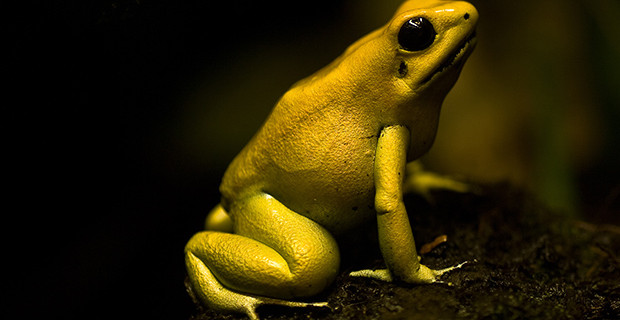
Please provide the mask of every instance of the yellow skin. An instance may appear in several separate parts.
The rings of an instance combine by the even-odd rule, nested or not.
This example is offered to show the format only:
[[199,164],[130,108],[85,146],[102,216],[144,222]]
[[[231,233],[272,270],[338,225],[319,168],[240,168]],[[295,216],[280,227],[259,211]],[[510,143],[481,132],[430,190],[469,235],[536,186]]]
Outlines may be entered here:
[[[440,108],[444,98],[457,79],[463,64],[475,45],[474,31],[478,18],[477,10],[467,2],[413,0],[405,2],[386,25],[357,41],[332,63],[295,85],[281,98],[260,130],[229,166],[221,183],[222,202],[207,216],[206,231],[195,234],[185,248],[190,287],[198,300],[215,309],[243,312],[256,319],[256,306],[266,303],[293,306],[323,306],[327,303],[302,303],[287,300],[318,294],[332,283],[339,271],[339,248],[333,236],[347,231],[373,219],[377,219],[380,246],[388,270],[362,270],[350,274],[391,281],[396,280],[412,283],[434,283],[441,274],[455,268],[432,270],[420,263],[402,196],[404,189],[424,193],[427,188],[440,187],[462,190],[464,185],[423,172],[412,165],[409,169],[416,172],[405,179],[407,162],[417,159],[429,149],[435,137]],[[431,43],[421,49],[406,50],[398,37],[404,23],[421,17],[429,21],[436,34]]]

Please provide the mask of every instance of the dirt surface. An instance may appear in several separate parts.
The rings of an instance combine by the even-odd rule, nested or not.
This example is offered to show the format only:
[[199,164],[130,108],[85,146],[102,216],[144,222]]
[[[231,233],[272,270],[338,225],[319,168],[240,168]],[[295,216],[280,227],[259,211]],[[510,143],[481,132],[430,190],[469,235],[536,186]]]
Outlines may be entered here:
[[[342,271],[335,283],[324,295],[313,300],[328,300],[330,308],[311,308],[295,309],[269,306],[261,307],[259,313],[262,319],[554,319],[620,319],[620,228],[612,225],[596,225],[577,220],[570,220],[546,209],[527,194],[505,186],[484,187],[480,195],[446,193],[435,193],[435,205],[429,205],[422,199],[412,196],[406,199],[418,247],[433,241],[438,235],[446,234],[449,240],[423,255],[422,263],[434,268],[441,268],[468,261],[472,263],[443,277],[454,286],[437,284],[416,286],[400,283],[386,283],[374,280],[348,277],[348,272],[358,269],[382,267],[382,262],[372,229],[357,233],[361,238],[353,240],[357,245],[341,242],[341,249],[344,253]],[[199,308],[190,320],[217,319],[244,319],[245,315],[225,314]]]

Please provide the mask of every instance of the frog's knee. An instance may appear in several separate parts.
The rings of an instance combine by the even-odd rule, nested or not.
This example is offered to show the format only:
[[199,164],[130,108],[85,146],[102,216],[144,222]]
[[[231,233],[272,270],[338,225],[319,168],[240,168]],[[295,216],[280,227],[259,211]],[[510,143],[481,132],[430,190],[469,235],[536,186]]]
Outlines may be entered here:
[[[339,265],[339,261],[334,259],[330,259],[326,257],[320,257],[307,262],[303,267],[296,267],[294,273],[292,270],[286,277],[281,279],[277,289],[274,294],[270,294],[272,297],[285,299],[310,297],[321,293],[333,283],[338,273]],[[289,263],[289,269],[294,268]]]
[[289,261],[289,267],[291,271],[291,277],[288,283],[290,292],[293,297],[306,297],[315,295],[323,291],[332,284],[338,274],[340,266],[340,255],[337,244],[333,243],[331,238],[313,239],[303,243],[305,241],[298,242],[293,246],[296,253],[294,261]]

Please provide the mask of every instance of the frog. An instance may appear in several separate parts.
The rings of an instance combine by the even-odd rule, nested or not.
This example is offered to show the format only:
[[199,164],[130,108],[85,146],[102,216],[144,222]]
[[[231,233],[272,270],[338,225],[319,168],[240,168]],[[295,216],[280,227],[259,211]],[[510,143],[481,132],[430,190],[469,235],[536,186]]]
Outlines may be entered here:
[[385,25],[354,42],[333,62],[293,85],[279,100],[261,127],[225,170],[220,186],[221,202],[207,214],[204,230],[193,235],[185,247],[188,291],[196,301],[215,310],[244,313],[251,319],[259,319],[256,308],[264,303],[296,307],[328,307],[327,302],[307,301],[328,288],[340,272],[340,249],[335,237],[370,223],[376,223],[379,246],[386,268],[354,271],[351,276],[414,284],[440,283],[443,275],[462,265],[435,270],[421,264],[403,198],[404,190],[427,190],[435,185],[457,189],[463,186],[437,176],[424,174],[415,163],[429,150],[435,138],[441,106],[445,97],[454,85],[477,41],[476,32],[478,13],[474,6],[463,1],[408,0],[402,3],[393,16]]

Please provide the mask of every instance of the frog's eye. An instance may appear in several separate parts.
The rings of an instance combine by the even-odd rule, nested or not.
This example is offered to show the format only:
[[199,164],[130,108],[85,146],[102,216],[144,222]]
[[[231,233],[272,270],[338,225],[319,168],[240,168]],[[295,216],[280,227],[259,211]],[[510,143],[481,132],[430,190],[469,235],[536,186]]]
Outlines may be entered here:
[[426,19],[422,17],[417,17],[411,19],[404,23],[399,32],[398,37],[398,42],[403,49],[409,51],[419,51],[428,48],[434,41],[436,33],[431,23]]

